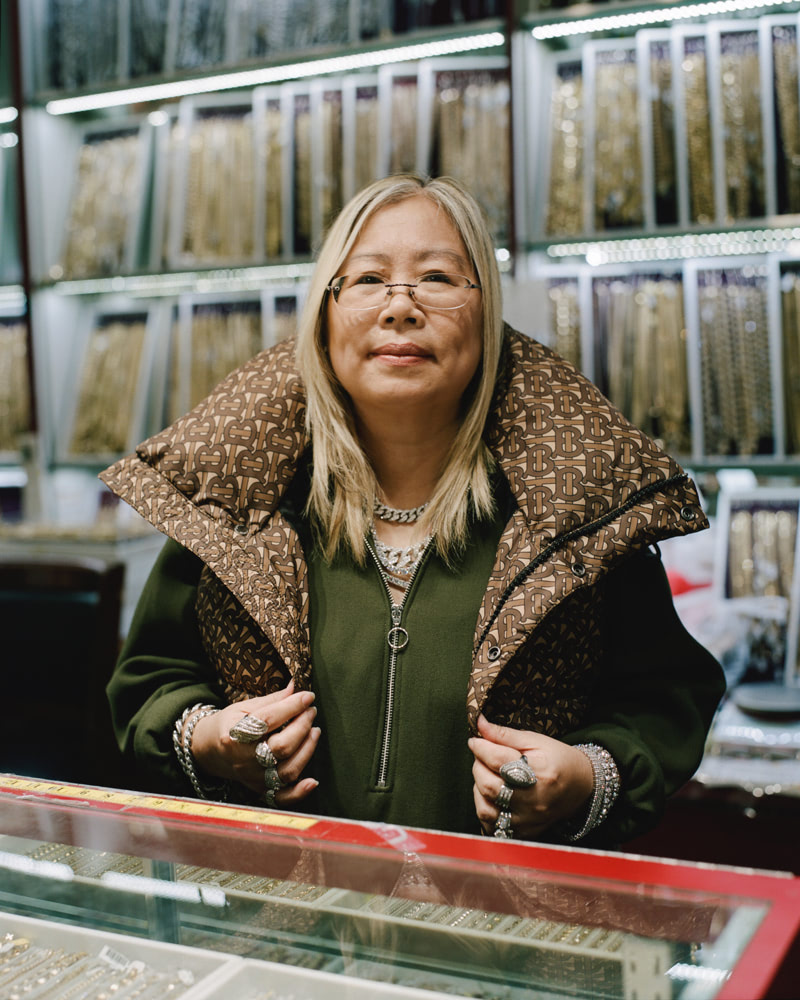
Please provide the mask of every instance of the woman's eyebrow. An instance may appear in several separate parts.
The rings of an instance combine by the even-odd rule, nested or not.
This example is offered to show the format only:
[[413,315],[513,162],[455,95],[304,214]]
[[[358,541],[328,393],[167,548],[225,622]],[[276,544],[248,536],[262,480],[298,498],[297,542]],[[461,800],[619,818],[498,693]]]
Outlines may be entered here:
[[[430,259],[447,258],[457,265],[463,267],[467,266],[467,261],[462,255],[455,251],[446,248],[425,250],[415,255],[414,260],[420,263]],[[352,254],[349,258],[350,262],[362,262],[366,260],[370,260],[385,264],[393,263],[391,255],[377,251],[372,251]]]

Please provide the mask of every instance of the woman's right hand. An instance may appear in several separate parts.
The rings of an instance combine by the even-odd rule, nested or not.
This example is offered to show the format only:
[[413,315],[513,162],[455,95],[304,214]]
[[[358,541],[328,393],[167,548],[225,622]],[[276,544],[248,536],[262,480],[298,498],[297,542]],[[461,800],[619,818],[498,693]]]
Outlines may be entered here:
[[[198,721],[193,732],[191,749],[192,755],[201,774],[236,781],[262,796],[265,791],[264,768],[255,758],[255,747],[265,740],[277,761],[277,770],[283,786],[275,795],[276,806],[289,807],[306,797],[319,784],[315,779],[302,777],[302,773],[308,764],[317,746],[321,729],[313,725],[316,714],[313,692],[294,692],[294,685],[291,681],[286,688],[273,694],[237,702]],[[267,735],[257,742],[239,743],[230,738],[230,729],[246,715],[256,716],[268,725]]]

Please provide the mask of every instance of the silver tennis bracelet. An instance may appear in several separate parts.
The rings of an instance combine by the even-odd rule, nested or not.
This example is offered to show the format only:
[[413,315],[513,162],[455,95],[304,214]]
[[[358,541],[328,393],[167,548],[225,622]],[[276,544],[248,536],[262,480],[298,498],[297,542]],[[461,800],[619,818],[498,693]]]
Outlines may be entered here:
[[621,784],[618,768],[611,754],[604,748],[596,744],[577,744],[576,747],[589,759],[593,773],[593,791],[588,813],[582,825],[574,833],[569,825],[565,827],[566,840],[576,843],[601,824],[607,817],[618,796]]
[[217,706],[198,704],[185,709],[180,718],[176,720],[172,736],[175,753],[183,771],[189,779],[196,793],[199,798],[223,800],[227,799],[228,789],[227,781],[217,784],[204,783],[198,775],[191,749],[194,728],[200,719],[221,711]]

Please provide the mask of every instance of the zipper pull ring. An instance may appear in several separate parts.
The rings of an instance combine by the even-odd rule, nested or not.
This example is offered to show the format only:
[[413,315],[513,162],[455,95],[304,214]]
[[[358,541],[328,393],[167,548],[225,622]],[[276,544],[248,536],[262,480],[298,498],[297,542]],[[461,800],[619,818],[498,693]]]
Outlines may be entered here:
[[396,625],[389,630],[387,637],[387,642],[391,650],[396,653],[405,648],[409,640],[408,630]]
[[387,634],[387,642],[391,650],[396,653],[403,649],[408,644],[409,638],[407,630],[401,627],[400,623],[402,616],[402,607],[392,603],[391,612],[391,617],[393,625]]

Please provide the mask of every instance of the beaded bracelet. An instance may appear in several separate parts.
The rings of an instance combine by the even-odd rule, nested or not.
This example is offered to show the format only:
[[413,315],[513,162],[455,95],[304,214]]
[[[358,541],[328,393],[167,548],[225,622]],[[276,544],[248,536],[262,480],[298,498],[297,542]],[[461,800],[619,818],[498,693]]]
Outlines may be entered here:
[[576,748],[583,752],[591,764],[593,773],[593,794],[586,819],[576,832],[567,832],[567,841],[577,842],[598,826],[606,819],[620,791],[620,776],[615,762],[611,754],[604,748],[596,744],[577,744]]
[[185,709],[180,718],[176,720],[173,732],[173,746],[179,762],[184,772],[189,779],[198,797],[205,799],[210,797],[226,799],[228,790],[227,781],[217,785],[202,783],[197,773],[191,749],[194,728],[201,718],[217,713],[221,710],[215,706],[198,703],[192,707]]

